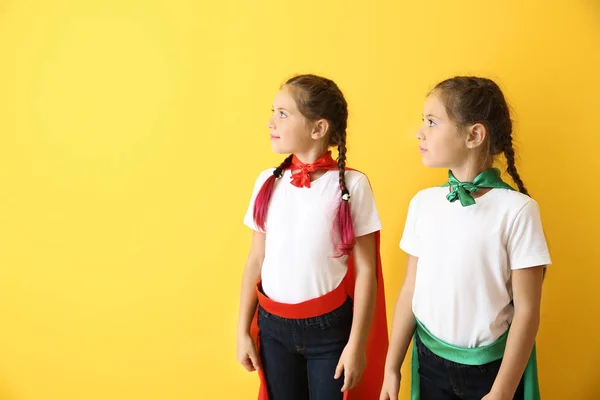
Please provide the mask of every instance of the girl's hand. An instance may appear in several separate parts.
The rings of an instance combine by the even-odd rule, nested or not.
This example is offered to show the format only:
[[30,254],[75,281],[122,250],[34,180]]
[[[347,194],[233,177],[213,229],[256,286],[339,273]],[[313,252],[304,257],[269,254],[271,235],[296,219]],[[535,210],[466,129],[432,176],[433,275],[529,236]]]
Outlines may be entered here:
[[237,350],[237,358],[238,360],[246,370],[250,372],[258,370],[260,366],[260,360],[256,346],[250,334],[245,334],[238,337]]
[[351,344],[347,344],[343,351],[337,366],[336,369],[334,378],[339,379],[344,371],[344,384],[342,388],[342,392],[349,390],[355,387],[360,380],[366,366],[366,353],[364,348],[360,348]]
[[386,371],[384,377],[382,388],[379,400],[398,400],[399,390],[400,392],[401,375],[400,371]]

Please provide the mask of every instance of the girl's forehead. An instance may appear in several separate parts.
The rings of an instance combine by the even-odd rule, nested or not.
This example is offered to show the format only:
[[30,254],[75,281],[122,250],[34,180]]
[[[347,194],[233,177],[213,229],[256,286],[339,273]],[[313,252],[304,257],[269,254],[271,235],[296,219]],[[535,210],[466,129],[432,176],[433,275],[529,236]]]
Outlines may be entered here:
[[274,106],[277,108],[284,108],[289,110],[296,109],[296,104],[295,100],[290,91],[285,85],[277,93],[274,100]]
[[431,114],[440,117],[446,116],[446,112],[445,107],[443,103],[439,97],[435,93],[431,93],[425,100],[424,109],[424,115]]

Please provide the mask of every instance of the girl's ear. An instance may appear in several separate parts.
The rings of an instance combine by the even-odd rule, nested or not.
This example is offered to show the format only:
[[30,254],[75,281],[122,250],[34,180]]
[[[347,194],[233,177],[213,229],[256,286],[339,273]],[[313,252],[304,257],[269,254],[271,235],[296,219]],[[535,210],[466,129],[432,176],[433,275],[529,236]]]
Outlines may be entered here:
[[317,121],[313,124],[313,128],[311,134],[311,138],[315,140],[319,140],[325,137],[329,129],[329,122],[325,119],[321,119]]
[[486,128],[482,123],[477,123],[468,128],[467,133],[465,145],[470,149],[474,149],[480,147],[484,143],[488,133]]

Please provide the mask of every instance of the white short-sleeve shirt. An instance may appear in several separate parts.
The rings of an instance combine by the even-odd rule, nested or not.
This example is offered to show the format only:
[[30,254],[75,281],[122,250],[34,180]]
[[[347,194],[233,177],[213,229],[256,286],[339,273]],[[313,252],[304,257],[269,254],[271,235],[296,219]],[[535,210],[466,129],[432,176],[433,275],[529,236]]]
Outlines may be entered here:
[[[293,304],[319,297],[333,290],[340,284],[347,272],[347,256],[335,258],[335,249],[332,238],[334,214],[340,201],[339,174],[338,170],[331,170],[312,182],[310,188],[299,188],[290,183],[291,171],[286,170],[282,178],[276,180],[269,207],[266,222],[265,256],[262,268],[262,286],[265,294],[274,300],[283,303]],[[350,204],[356,238],[380,230],[381,225],[373,194],[367,176],[357,171],[346,171],[345,175],[346,185],[351,195]],[[274,172],[272,168],[260,174],[256,181],[253,193],[244,221],[246,225],[255,230],[259,230],[254,223],[253,214],[255,197],[267,178]]]
[[512,303],[512,270],[552,264],[544,234],[537,202],[524,194],[506,189],[493,189],[476,199],[476,204],[464,207],[457,201],[451,203],[446,198],[449,189],[445,187],[436,187],[421,191],[411,201],[405,227],[400,246],[405,252],[418,258],[415,288],[413,300],[413,313],[437,338],[456,346],[470,348],[491,344],[507,331],[514,315]]

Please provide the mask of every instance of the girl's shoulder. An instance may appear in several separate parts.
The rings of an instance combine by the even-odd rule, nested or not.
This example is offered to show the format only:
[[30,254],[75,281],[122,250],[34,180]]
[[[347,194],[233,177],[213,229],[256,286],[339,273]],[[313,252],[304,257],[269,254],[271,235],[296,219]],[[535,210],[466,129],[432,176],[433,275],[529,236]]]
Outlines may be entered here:
[[258,178],[263,178],[261,177],[267,178],[271,175],[272,175],[275,170],[275,168],[271,167],[272,168],[268,168],[260,172]]
[[435,187],[431,187],[419,190],[413,197],[410,202],[414,204],[422,202],[426,202],[432,199],[437,199],[441,198],[445,199],[445,197],[448,192],[448,187],[436,186]]
[[491,206],[495,208],[504,209],[508,212],[517,213],[521,212],[523,210],[532,210],[539,209],[539,206],[536,200],[516,190],[500,189],[494,189],[492,192],[493,196],[489,196],[488,200]]
[[273,173],[275,170],[275,168],[269,168],[260,172],[255,181],[257,185],[260,184],[264,183]]
[[346,169],[345,174],[345,178],[346,182],[350,185],[350,183],[355,183],[360,180],[363,179],[368,180],[368,179],[367,175],[359,170],[353,169]]

